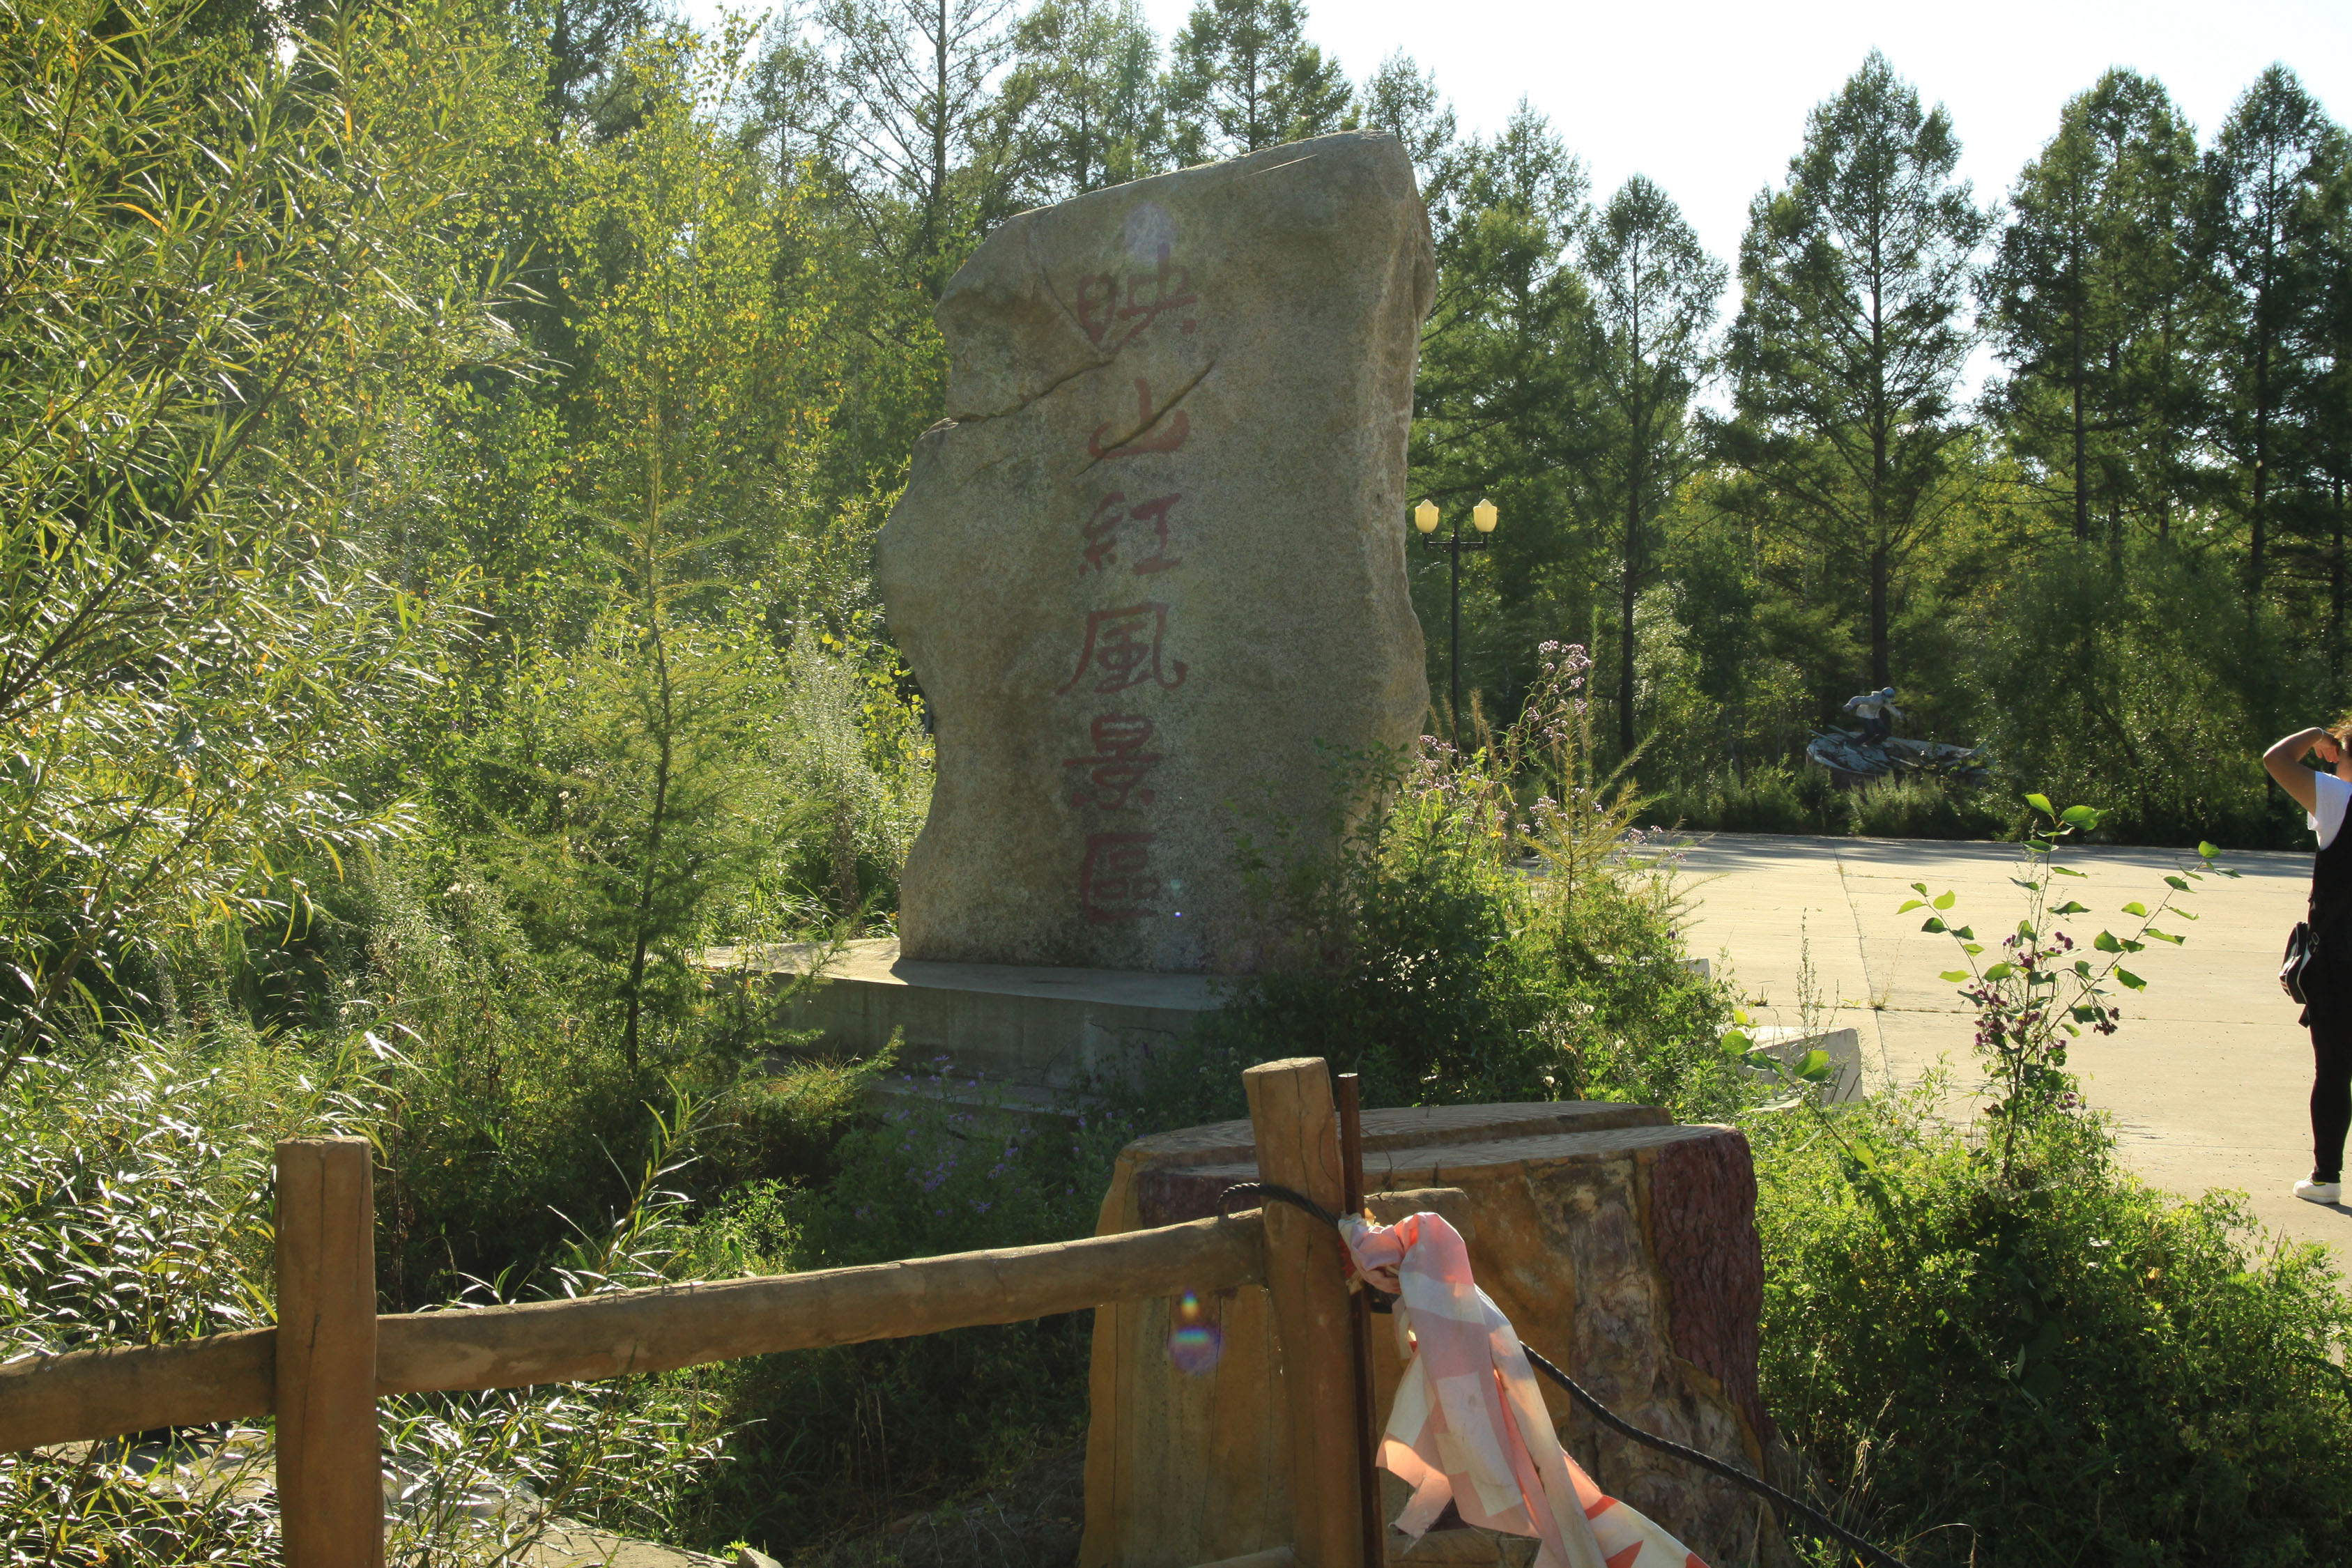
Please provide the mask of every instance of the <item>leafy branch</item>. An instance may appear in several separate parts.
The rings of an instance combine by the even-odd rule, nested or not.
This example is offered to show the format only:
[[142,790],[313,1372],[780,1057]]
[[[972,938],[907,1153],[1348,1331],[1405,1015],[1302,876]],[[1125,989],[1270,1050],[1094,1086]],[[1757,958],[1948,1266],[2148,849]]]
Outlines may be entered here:
[[2001,1096],[1988,1113],[2002,1128],[2001,1176],[2011,1174],[2019,1124],[2052,1108],[2073,1103],[2075,1081],[2065,1070],[2068,1043],[2084,1033],[2115,1034],[2122,1016],[2115,986],[2138,993],[2148,982],[2123,963],[2155,941],[2180,946],[2187,937],[2158,927],[2158,919],[2196,920],[2181,902],[2207,875],[2237,876],[2219,864],[2219,848],[2200,842],[2197,859],[2163,877],[2167,889],[2152,908],[2139,900],[2125,902],[2119,911],[2137,921],[2122,934],[2102,928],[2084,952],[2057,921],[2094,912],[2073,896],[2053,903],[2058,878],[2086,879],[2088,873],[2057,862],[2057,852],[2100,825],[2100,809],[2080,804],[2059,810],[2042,794],[2023,797],[2031,810],[2022,873],[2010,879],[2026,893],[2026,911],[1992,955],[1970,925],[1950,922],[1958,896],[1949,889],[1932,895],[1925,883],[1911,884],[1917,897],[1900,904],[1896,913],[1929,910],[1921,930],[1952,938],[1964,964],[1939,978],[1955,985],[1978,1016],[1977,1049],[1987,1060]]

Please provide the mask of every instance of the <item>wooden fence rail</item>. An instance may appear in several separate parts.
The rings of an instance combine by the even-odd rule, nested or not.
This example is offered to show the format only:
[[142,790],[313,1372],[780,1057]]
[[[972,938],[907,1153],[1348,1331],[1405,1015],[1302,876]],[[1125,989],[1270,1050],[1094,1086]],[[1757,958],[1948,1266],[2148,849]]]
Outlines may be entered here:
[[[1279,1268],[1268,1269],[1269,1217],[1258,1211],[1113,1236],[791,1275],[654,1287],[562,1301],[388,1315],[373,1312],[372,1152],[363,1139],[301,1139],[278,1146],[278,1326],[162,1346],[67,1352],[0,1365],[0,1451],[274,1415],[285,1568],[371,1568],[382,1560],[382,1494],[374,1400],[397,1394],[504,1388],[654,1373],[712,1362],[1017,1321],[1125,1301],[1265,1285],[1300,1375],[1293,1377],[1294,1500],[1303,1506],[1297,1560],[1307,1568],[1339,1568],[1350,1560],[1356,1499],[1350,1444],[1333,1415],[1369,1419],[1349,1392],[1344,1278],[1337,1247],[1299,1215],[1277,1208]],[[1339,1189],[1328,1076],[1321,1058],[1266,1064],[1244,1074],[1266,1174],[1337,1207]],[[1450,1189],[1401,1197],[1451,1210],[1462,1194]]]
[[[373,1395],[488,1389],[615,1377],[779,1352],[819,1348],[1034,1319],[1118,1301],[1265,1284],[1262,1217],[1255,1210],[1231,1217],[1052,1245],[960,1254],[793,1275],[648,1288],[568,1300],[378,1317]],[[0,1366],[0,1451],[273,1414],[278,1330],[266,1328],[158,1347],[68,1352]]]

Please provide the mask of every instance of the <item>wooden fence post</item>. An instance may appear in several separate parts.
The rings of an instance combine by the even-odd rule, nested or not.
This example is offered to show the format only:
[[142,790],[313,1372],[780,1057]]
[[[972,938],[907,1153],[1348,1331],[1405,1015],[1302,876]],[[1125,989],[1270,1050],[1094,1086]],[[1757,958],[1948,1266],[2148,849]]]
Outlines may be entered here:
[[284,1140],[276,1146],[278,1323],[275,1376],[277,1489],[281,1519],[284,1568],[380,1568],[383,1561],[383,1500],[375,1403],[377,1327],[374,1279],[372,1148],[362,1138]]
[[[1264,1205],[1267,1282],[1279,1342],[1291,1457],[1290,1492],[1297,1560],[1303,1568],[1357,1568],[1363,1561],[1356,1429],[1369,1415],[1360,1410],[1352,1363],[1350,1312],[1339,1238],[1322,1221],[1286,1204],[1268,1200]],[[1261,1179],[1297,1191],[1335,1214],[1343,1208],[1343,1179],[1330,1077],[1323,1058],[1296,1058],[1254,1066],[1244,1073]]]

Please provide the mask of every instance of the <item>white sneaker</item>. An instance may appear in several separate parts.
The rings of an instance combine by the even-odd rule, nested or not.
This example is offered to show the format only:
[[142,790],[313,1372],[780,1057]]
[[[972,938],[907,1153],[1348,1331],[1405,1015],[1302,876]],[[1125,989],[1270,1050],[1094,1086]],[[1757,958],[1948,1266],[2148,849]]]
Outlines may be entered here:
[[2294,1184],[2294,1195],[2305,1201],[2315,1204],[2332,1205],[2340,1203],[2343,1190],[2341,1182],[2322,1182],[2310,1179],[2301,1179]]

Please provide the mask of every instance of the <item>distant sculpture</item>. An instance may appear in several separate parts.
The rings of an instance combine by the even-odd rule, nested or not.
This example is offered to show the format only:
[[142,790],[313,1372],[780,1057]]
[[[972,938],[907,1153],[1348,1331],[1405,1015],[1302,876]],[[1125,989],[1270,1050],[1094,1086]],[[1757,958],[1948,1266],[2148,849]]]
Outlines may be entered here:
[[1408,156],[1393,137],[1343,132],[1116,188],[1011,218],[950,281],[935,311],[950,355],[947,420],[920,437],[908,486],[878,540],[876,573],[891,629],[936,715],[938,773],[930,811],[901,879],[900,942],[905,958],[1163,972],[1250,968],[1237,834],[1319,843],[1339,757],[1410,741],[1428,709],[1422,637],[1410,603],[1404,557],[1405,455],[1420,326],[1434,288],[1431,239]]
[[1862,722],[1862,739],[1867,742],[1884,742],[1892,735],[1892,730],[1885,716],[1891,713],[1896,721],[1906,717],[1901,710],[1893,705],[1895,689],[1889,686],[1877,691],[1866,692],[1849,699],[1844,705],[1844,710],[1854,712]]
[[1854,713],[1862,724],[1859,732],[1832,727],[1811,736],[1807,748],[1808,760],[1827,769],[1839,787],[1858,787],[1878,778],[1910,773],[1931,773],[1966,785],[1984,784],[1990,775],[1980,749],[1895,737],[1887,716],[1899,721],[1906,717],[1893,702],[1896,689],[1890,686],[1849,699],[1842,710]]

